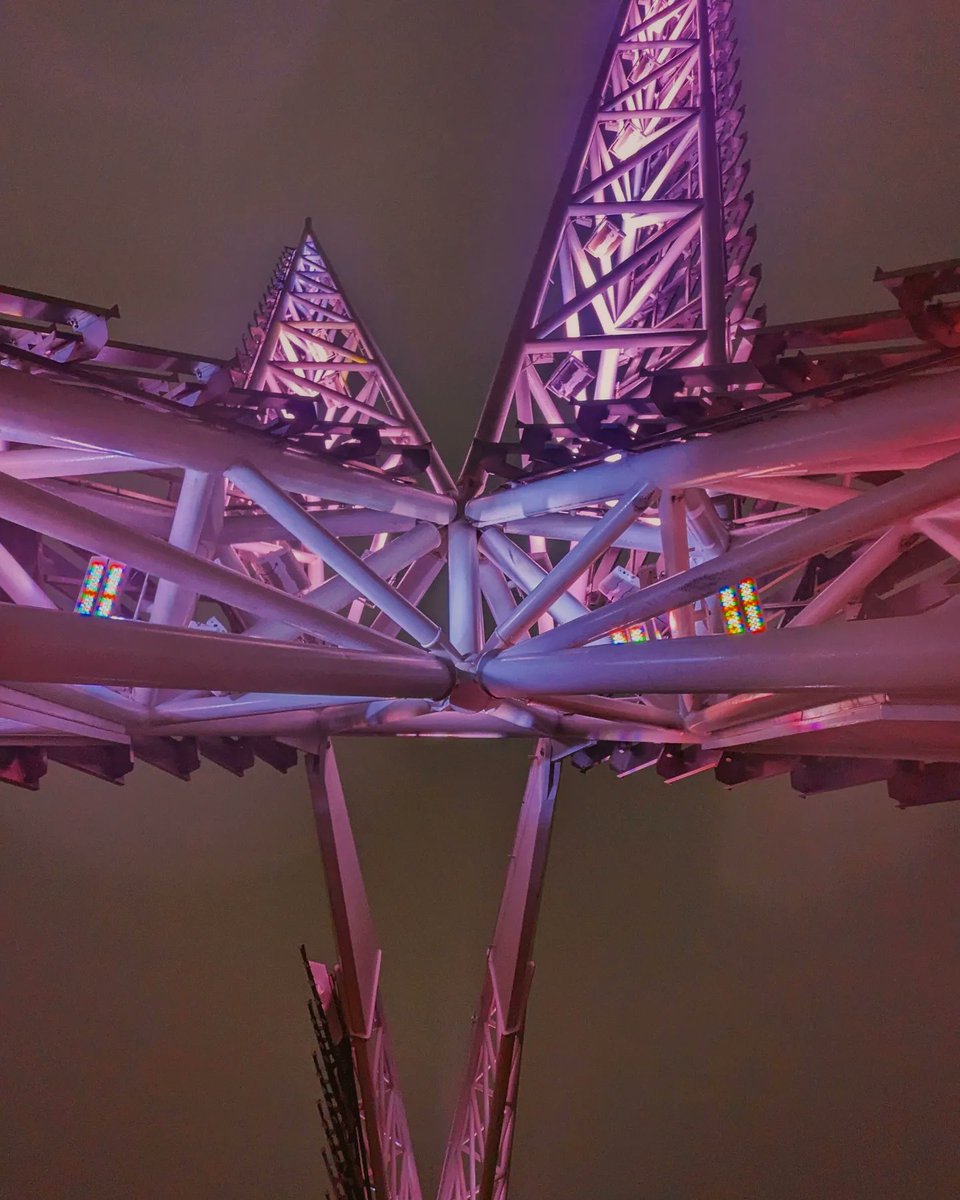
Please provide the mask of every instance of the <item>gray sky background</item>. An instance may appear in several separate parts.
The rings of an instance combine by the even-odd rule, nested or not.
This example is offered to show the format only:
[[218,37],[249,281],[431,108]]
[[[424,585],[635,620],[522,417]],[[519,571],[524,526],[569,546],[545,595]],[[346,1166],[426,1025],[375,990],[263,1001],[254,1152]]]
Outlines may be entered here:
[[[229,355],[280,251],[309,212],[348,287],[453,466],[458,466],[498,354],[617,0],[405,0],[28,3],[10,0],[0,50],[0,278],[19,286],[122,308],[114,337]],[[704,777],[667,788],[645,773],[620,782],[598,771],[565,778],[544,905],[516,1143],[513,1196],[562,1200],[940,1199],[960,1192],[957,871],[960,860],[960,805],[899,813],[878,786],[803,801],[774,781],[727,793]],[[321,958],[331,947],[305,783],[259,769],[240,782],[208,765],[189,787],[143,767],[119,790],[53,766],[41,793],[0,792],[4,1120],[0,1195],[74,1200],[321,1196],[322,1181],[299,941]],[[960,25],[954,0],[738,0],[744,93],[770,320],[886,306],[872,271],[960,254],[957,110]],[[386,1001],[426,1189],[432,1188],[455,1095],[526,763],[522,745],[344,741],[339,754],[384,946]]]

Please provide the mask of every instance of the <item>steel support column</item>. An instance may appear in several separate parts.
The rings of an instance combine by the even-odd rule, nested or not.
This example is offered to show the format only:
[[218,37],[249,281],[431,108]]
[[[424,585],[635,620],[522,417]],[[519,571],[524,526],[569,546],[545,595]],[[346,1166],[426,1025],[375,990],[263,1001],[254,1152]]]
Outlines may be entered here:
[[560,766],[551,759],[551,744],[544,739],[537,743],[523,799],[494,934],[487,956],[487,967],[466,1077],[450,1133],[438,1194],[439,1200],[502,1200],[506,1195],[516,1110],[520,1060],[527,1000],[533,969],[532,952],[549,847]]
[[318,755],[307,759],[307,771],[335,933],[339,961],[336,979],[352,1049],[372,1183],[377,1200],[420,1200],[420,1190],[410,1137],[379,996],[379,982],[382,953],[376,937],[357,852],[332,747],[325,740]]

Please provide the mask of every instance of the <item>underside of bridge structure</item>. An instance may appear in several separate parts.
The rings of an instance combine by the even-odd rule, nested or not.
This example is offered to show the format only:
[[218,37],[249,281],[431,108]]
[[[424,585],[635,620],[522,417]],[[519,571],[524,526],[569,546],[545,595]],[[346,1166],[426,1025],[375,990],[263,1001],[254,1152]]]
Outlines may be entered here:
[[625,0],[601,65],[463,472],[449,472],[308,223],[281,259],[231,361],[124,343],[109,336],[117,311],[7,287],[0,299],[0,777],[36,789],[50,760],[119,784],[139,761],[185,780],[206,760],[239,775],[260,760],[286,772],[305,754],[341,958],[331,969],[309,962],[329,1172],[338,1197],[416,1198],[420,1191],[378,994],[380,959],[329,739],[366,736],[529,738],[533,758],[439,1190],[443,1200],[506,1196],[532,944],[560,763],[608,767],[623,777],[648,766],[667,781],[709,771],[725,786],[782,773],[804,795],[879,780],[903,807],[960,797],[960,362],[960,260],[876,273],[884,300],[875,312],[772,327],[752,304],[757,284],[730,0]]

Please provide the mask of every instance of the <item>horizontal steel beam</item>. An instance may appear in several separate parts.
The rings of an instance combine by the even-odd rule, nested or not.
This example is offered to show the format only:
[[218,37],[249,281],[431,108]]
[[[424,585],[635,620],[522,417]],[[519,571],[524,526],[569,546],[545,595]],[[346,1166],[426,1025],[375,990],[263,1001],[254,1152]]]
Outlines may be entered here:
[[[664,579],[611,604],[595,609],[578,619],[539,636],[529,645],[533,652],[548,653],[560,648],[585,644],[622,626],[653,618],[713,595],[731,583],[794,563],[861,538],[940,505],[960,491],[960,454],[903,476],[834,507],[813,514],[787,527],[752,540],[690,569]],[[507,649],[504,654],[510,657],[516,649]]]
[[302,600],[261,583],[244,574],[212,562],[47,493],[34,486],[0,475],[0,504],[7,519],[93,553],[108,553],[139,569],[260,616],[280,620],[333,643],[363,649],[379,649],[389,653],[403,650],[391,639],[348,620],[321,611]]
[[923,695],[954,695],[960,686],[960,652],[955,647],[954,616],[932,615],[857,622],[841,622],[819,627],[775,631],[756,637],[690,637],[639,644],[587,646],[541,654],[525,648],[507,656],[492,656],[480,661],[479,682],[496,698],[520,699],[581,689],[613,694],[768,692],[831,688],[860,694],[876,692]]
[[92,389],[66,388],[50,380],[29,376],[19,372],[3,372],[0,376],[0,436],[19,441],[35,440],[69,449],[81,446],[221,475],[237,461],[249,462],[285,488],[302,494],[446,524],[454,515],[455,503],[447,497],[431,494],[323,459],[286,449],[253,431],[217,428],[190,413],[152,412],[129,401]]
[[373,654],[284,644],[120,620],[115,621],[8,605],[0,606],[0,676],[4,681],[170,688],[236,692],[267,691],[281,686],[285,693],[356,695],[358,691],[371,696],[444,698],[452,687],[452,668],[441,658],[420,654],[414,658],[383,653]]
[[791,468],[799,474],[836,455],[838,447],[853,446],[866,457],[888,448],[932,444],[960,436],[960,407],[957,403],[956,386],[947,376],[913,379],[883,391],[799,413],[784,414],[731,431],[662,446],[646,452],[625,455],[620,461],[599,463],[521,484],[468,502],[466,516],[480,525],[501,524],[545,513],[570,509],[620,496],[644,478],[657,487],[718,486],[725,480]]

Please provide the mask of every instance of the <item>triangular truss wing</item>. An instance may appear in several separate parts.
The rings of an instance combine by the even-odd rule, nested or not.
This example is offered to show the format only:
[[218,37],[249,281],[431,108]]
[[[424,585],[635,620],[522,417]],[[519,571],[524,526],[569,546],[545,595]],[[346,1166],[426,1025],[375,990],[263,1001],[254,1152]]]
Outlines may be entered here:
[[[0,477],[5,519],[0,555],[7,657],[2,670],[10,689],[0,736],[10,749],[4,777],[35,787],[50,758],[120,783],[138,757],[186,779],[204,757],[240,774],[259,758],[284,771],[296,761],[297,749],[272,735],[314,723],[306,714],[319,701],[334,725],[396,697],[415,700],[419,690],[406,666],[439,672],[426,689],[439,699],[449,687],[453,669],[415,647],[444,648],[445,634],[419,603],[443,567],[444,530],[454,511],[444,470],[403,392],[336,281],[308,223],[296,248],[285,252],[254,327],[263,335],[231,362],[109,340],[108,331],[117,311],[10,288],[0,294],[0,380],[3,390]],[[301,672],[312,662],[320,670],[306,686]]]
[[425,472],[436,491],[451,491],[452,483],[416,413],[342,287],[308,220],[296,246],[285,249],[242,343],[238,358],[243,388],[263,394],[262,408],[271,426],[317,440],[328,453],[359,456],[378,465],[386,474],[406,474],[412,462]]
[[752,198],[743,191],[746,176],[730,0],[629,0],[622,7],[595,89],[589,101],[465,468],[462,484],[472,493],[483,486],[486,472],[509,479],[561,468],[643,444],[649,438],[716,407],[702,385],[738,379],[731,367],[748,355],[746,311],[759,277],[747,267],[755,233],[744,228]]
[[[259,758],[282,770],[324,735],[549,737],[585,761],[657,765],[665,775],[714,766],[726,778],[761,768],[747,758],[783,748],[780,726],[746,727],[747,715],[789,714],[796,735],[805,702],[773,660],[809,624],[802,645],[830,646],[837,616],[922,618],[949,600],[958,542],[948,506],[954,414],[939,377],[956,367],[958,266],[947,261],[878,276],[897,297],[898,310],[757,330],[745,316],[747,232],[729,5],[723,0],[624,4],[498,383],[484,422],[522,413],[520,440],[480,438],[469,488],[486,486],[486,466],[515,477],[500,491],[456,498],[421,426],[309,226],[284,254],[235,362],[112,341],[107,335],[116,311],[11,289],[0,296],[3,536],[0,547],[3,778],[35,787],[49,758],[119,783],[138,757],[186,779],[203,756],[239,774]],[[869,728],[853,737],[851,711],[874,728],[903,697],[902,642],[872,680],[888,706],[867,722],[862,679],[851,670],[817,686],[816,700],[842,702],[846,759],[877,758]],[[693,678],[679,664],[698,638],[749,625],[739,588],[753,588],[768,617],[750,692],[734,640],[710,636],[695,651],[714,665]],[[898,759],[913,761],[915,718],[899,713]],[[947,764],[959,754],[939,733],[922,755]],[[805,759],[840,744],[804,727]],[[447,613],[438,612],[432,587],[446,569]],[[850,639],[882,635],[860,618]],[[938,702],[936,723],[952,730],[955,718]],[[893,516],[905,539],[870,522]],[[900,779],[889,761],[874,769]]]

